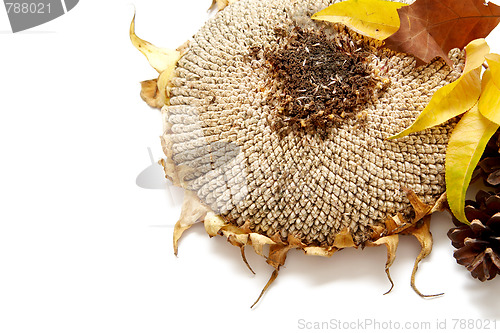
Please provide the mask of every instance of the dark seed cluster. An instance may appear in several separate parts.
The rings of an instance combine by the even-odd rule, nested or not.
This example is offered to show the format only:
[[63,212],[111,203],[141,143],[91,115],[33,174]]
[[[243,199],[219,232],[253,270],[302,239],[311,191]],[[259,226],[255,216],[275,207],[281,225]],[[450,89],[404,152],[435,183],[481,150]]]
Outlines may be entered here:
[[275,116],[271,127],[282,135],[299,130],[310,132],[319,133],[329,127],[339,125],[344,119],[355,117],[363,105],[372,99],[376,91],[383,86],[380,79],[376,78],[368,67],[367,63],[368,49],[360,40],[355,40],[347,35],[330,36],[322,30],[305,30],[297,27],[290,31],[276,30],[279,40],[277,49],[265,50],[264,57],[271,73],[272,82],[276,86],[276,90],[270,97],[272,105],[276,105]]

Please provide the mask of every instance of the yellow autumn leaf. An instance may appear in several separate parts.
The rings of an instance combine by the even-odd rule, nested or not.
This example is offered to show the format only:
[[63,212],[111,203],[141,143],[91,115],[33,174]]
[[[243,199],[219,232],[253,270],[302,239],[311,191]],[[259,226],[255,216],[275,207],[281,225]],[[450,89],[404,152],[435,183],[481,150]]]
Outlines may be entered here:
[[399,133],[388,139],[394,139],[402,137],[411,133],[420,131],[440,124],[471,109],[477,102],[481,93],[481,67],[484,62],[486,56],[489,52],[489,47],[484,39],[477,39],[466,45],[466,62],[464,70],[460,78],[436,91],[426,107],[412,125]]
[[489,82],[491,78],[491,71],[489,68],[485,70],[482,77],[481,86],[481,91],[484,92],[486,88],[486,87]]
[[468,187],[474,170],[485,148],[487,143],[499,126],[481,115],[476,104],[471,110],[465,113],[453,131],[450,137],[446,153],[445,172],[448,203],[453,214],[458,220],[464,223],[468,223],[464,210],[466,192]]
[[396,32],[400,26],[400,21],[397,9],[407,5],[403,3],[379,0],[349,0],[336,3],[319,12],[315,13],[311,18],[317,20],[321,20],[336,23],[341,23],[347,26],[353,30],[363,35],[380,40],[385,39]]
[[142,53],[146,56],[151,66],[160,73],[167,71],[172,71],[175,67],[176,63],[181,56],[181,52],[177,50],[173,50],[162,48],[157,47],[150,43],[136,36],[135,31],[135,13],[130,26],[129,34],[133,45]]
[[482,83],[483,89],[478,106],[481,114],[496,124],[500,125],[500,55],[496,54],[488,54],[486,58],[489,68],[483,75],[483,81]]
[[485,56],[486,60],[488,64],[492,74],[492,78],[494,82],[497,86],[500,86],[500,55],[495,53],[490,53]]

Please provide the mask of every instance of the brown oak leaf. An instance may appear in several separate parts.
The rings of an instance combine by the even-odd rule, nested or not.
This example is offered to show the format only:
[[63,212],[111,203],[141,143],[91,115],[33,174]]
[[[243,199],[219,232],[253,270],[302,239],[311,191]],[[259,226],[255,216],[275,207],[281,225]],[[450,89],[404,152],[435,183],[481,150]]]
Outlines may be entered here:
[[400,20],[400,27],[398,31],[386,39],[386,46],[396,51],[413,54],[417,59],[417,64],[427,63],[436,57],[441,57],[451,66],[451,61],[446,54],[453,48],[463,48],[472,40],[486,37],[496,26],[500,21],[500,7],[492,3],[485,4],[485,0],[417,0],[411,5],[398,9]]

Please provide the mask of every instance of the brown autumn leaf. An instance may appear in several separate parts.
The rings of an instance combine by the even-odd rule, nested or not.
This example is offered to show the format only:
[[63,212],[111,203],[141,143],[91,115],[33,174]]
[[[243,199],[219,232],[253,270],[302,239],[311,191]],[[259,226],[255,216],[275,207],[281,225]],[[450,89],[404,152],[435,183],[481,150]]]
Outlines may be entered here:
[[397,9],[400,17],[400,28],[397,32],[386,39],[386,46],[396,51],[413,54],[417,59],[417,64],[427,63],[436,57],[442,57],[449,65],[453,64],[446,54],[453,48],[463,48],[472,40],[486,37],[496,26],[500,21],[500,7],[492,3],[485,4],[483,0],[417,0],[411,5]]

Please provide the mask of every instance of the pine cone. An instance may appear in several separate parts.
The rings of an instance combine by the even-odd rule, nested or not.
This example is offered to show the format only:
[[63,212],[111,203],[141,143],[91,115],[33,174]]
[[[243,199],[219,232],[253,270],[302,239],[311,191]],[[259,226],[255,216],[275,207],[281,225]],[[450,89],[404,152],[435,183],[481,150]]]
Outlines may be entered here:
[[478,178],[482,178],[486,186],[496,186],[500,185],[500,131],[497,131],[492,137],[489,141],[482,156],[475,173],[473,176],[473,180],[477,180]]
[[458,263],[465,266],[471,273],[473,277],[483,281],[490,280],[500,273],[500,190],[495,193],[480,190],[476,196],[476,201],[468,200],[466,202],[465,213],[471,224],[466,225],[453,218],[456,228],[449,229],[448,236],[452,241],[452,245],[457,249],[454,254],[454,256]]

